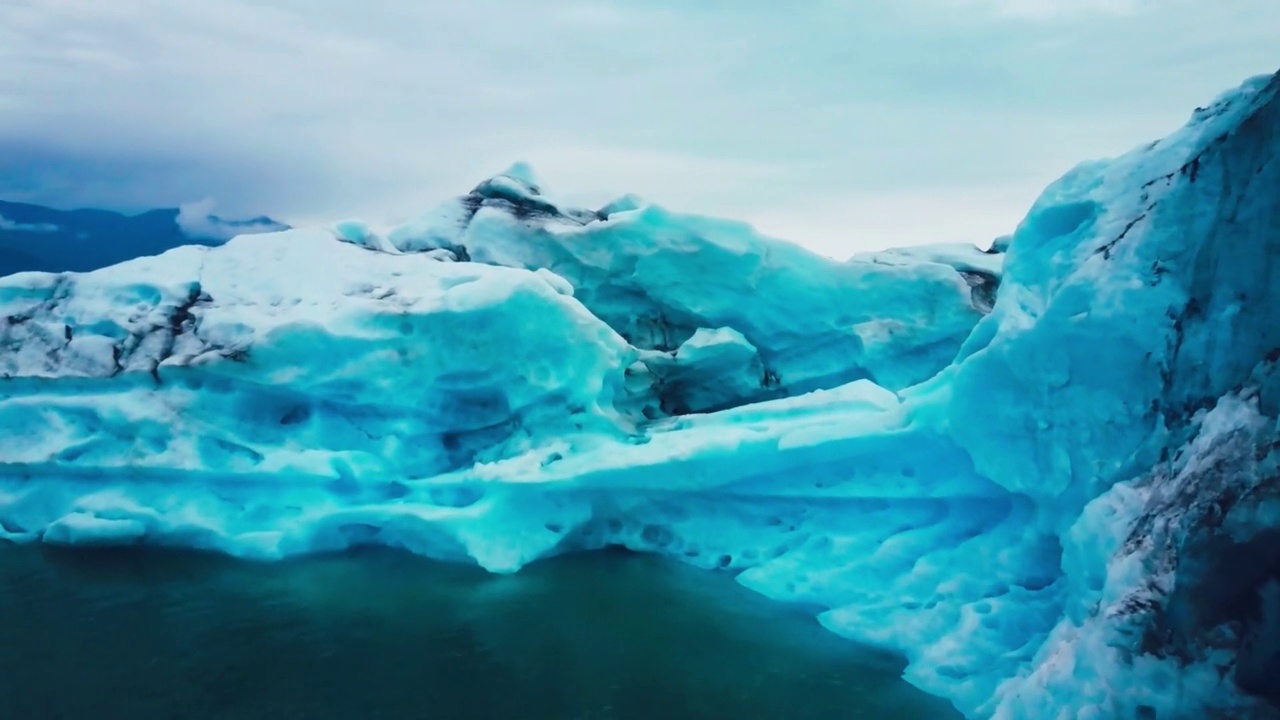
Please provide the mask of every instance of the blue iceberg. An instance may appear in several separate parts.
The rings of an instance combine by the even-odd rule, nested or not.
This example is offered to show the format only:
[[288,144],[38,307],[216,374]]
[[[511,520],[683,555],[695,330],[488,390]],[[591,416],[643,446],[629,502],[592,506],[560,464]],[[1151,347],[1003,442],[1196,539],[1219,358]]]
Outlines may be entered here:
[[556,204],[522,163],[399,228],[379,229],[358,221],[235,239],[217,248],[187,246],[84,274],[20,273],[0,282],[0,538],[71,545],[140,543],[201,548],[259,560],[378,544],[505,573],[554,554],[618,545],[736,574],[741,583],[776,600],[824,607],[819,620],[834,633],[906,656],[908,680],[977,719],[1280,718],[1280,82],[1277,76],[1253,79],[1198,111],[1178,133],[1113,160],[1082,164],[1046,190],[1014,233],[985,252],[965,245],[910,248],[831,261],[729,221],[679,214],[628,196],[595,211]]

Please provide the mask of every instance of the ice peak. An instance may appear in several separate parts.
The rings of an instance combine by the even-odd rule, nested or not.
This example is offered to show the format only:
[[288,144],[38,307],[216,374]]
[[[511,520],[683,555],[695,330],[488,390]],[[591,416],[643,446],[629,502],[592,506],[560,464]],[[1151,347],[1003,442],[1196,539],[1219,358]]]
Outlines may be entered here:
[[523,198],[542,196],[542,189],[530,164],[523,161],[517,161],[505,170],[479,183],[473,192],[485,197],[515,200]]
[[598,211],[601,216],[607,218],[614,214],[639,209],[649,204],[646,201],[637,195],[628,193],[613,200],[605,205]]
[[538,180],[535,172],[530,164],[524,161],[517,161],[510,166],[503,172],[498,175],[500,176],[510,178],[522,183],[530,188],[534,194],[541,194],[541,185]]

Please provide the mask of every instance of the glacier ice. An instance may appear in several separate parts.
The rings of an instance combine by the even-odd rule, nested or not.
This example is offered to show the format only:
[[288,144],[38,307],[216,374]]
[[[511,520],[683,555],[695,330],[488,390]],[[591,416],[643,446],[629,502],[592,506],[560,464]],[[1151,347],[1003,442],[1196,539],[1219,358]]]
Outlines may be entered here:
[[772,598],[823,607],[819,621],[836,633],[905,655],[907,679],[976,718],[1280,718],[1280,153],[1280,76],[1256,78],[1201,109],[1174,135],[1113,160],[1082,164],[1046,190],[1014,233],[986,250],[956,245],[886,251],[837,262],[755,234],[747,225],[672,212],[628,195],[596,211],[555,204],[522,163],[402,226],[383,231],[358,221],[239,239],[217,248],[185,247],[85,274],[16,274],[0,283],[0,536],[17,542],[178,544],[264,560],[376,543],[507,573],[554,553],[619,545],[735,572],[742,583]]

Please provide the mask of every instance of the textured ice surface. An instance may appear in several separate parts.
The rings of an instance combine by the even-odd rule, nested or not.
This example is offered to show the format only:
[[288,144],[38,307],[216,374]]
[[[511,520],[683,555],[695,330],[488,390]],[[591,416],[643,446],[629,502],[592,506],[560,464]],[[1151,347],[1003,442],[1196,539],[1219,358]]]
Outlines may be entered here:
[[[832,261],[795,246],[759,236],[743,223],[674,213],[628,196],[597,212],[560,206],[543,197],[528,168],[518,165],[508,174],[486,181],[467,196],[447,202],[388,234],[387,243],[400,253],[439,249],[478,263],[547,270],[568,281],[577,300],[637,348],[672,353],[700,329],[732,328],[754,349],[765,378],[736,401],[760,400],[866,378],[895,390],[930,377],[947,364],[986,308],[974,300],[975,275],[993,290],[998,281],[999,256],[985,256],[975,248],[957,246],[950,255],[970,258],[981,270],[957,269],[954,257],[861,258],[845,263]],[[678,393],[662,398],[670,408],[680,406],[686,399]]]
[[551,202],[526,166],[518,166],[408,224],[381,234],[361,223],[235,240],[218,249],[184,248],[84,275],[23,274],[0,282],[0,536],[24,542],[180,544],[262,559],[363,545],[385,545],[507,573],[555,552],[620,545],[737,572],[742,583],[775,599],[816,604],[833,632],[906,655],[908,679],[976,718],[1272,718],[1280,692],[1280,472],[1276,470],[1280,345],[1280,79],[1258,78],[1219,99],[1173,136],[1112,161],[1085,163],[1046,190],[1014,234],[986,253],[966,246],[897,250],[835,263],[725,221],[673,213],[629,197],[593,212]]

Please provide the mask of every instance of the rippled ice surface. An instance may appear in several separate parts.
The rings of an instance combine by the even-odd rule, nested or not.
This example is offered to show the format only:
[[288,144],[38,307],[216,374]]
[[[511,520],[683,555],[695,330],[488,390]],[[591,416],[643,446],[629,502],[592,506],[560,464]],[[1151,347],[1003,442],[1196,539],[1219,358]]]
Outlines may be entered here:
[[0,718],[169,720],[455,718],[637,718],[804,718],[947,719],[958,717],[944,704],[917,691],[898,678],[899,666],[822,630],[808,613],[764,600],[727,577],[644,556],[616,553],[584,554],[538,563],[513,576],[492,576],[470,568],[432,563],[397,552],[369,552],[262,565],[196,554],[119,550],[86,552],[0,546]]

